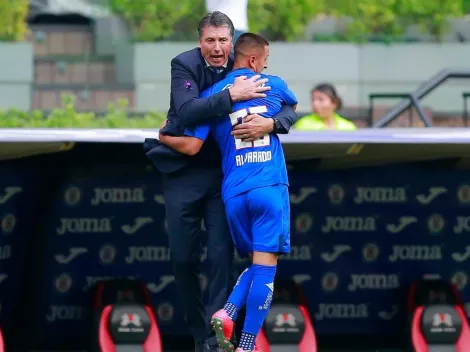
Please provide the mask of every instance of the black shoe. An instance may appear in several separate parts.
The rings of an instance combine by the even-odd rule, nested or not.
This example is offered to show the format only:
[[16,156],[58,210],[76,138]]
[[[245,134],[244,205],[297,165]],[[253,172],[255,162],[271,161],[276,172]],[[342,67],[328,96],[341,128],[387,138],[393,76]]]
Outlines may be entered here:
[[218,346],[217,341],[215,337],[216,336],[212,336],[206,340],[207,343],[211,352],[224,352],[223,349]]
[[195,352],[211,352],[210,346],[209,345],[207,341],[200,343],[196,343],[195,346]]
[[216,344],[210,343],[213,341],[208,340],[206,341],[201,343],[197,343],[196,345],[195,352],[224,352],[218,346],[216,342],[214,343]]

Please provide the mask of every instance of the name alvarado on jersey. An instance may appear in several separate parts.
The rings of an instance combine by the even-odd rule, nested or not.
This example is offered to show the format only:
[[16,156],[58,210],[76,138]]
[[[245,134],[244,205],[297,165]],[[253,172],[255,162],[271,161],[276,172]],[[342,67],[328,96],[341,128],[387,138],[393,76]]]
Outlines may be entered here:
[[252,152],[247,152],[246,154],[242,155],[237,155],[235,156],[236,166],[242,166],[246,163],[255,163],[271,161],[272,159],[272,152],[270,151],[256,151]]

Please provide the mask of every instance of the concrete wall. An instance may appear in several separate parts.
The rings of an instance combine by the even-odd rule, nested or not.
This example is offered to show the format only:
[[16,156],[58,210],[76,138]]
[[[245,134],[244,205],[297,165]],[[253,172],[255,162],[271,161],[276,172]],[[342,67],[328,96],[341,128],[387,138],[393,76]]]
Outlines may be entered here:
[[[310,111],[309,90],[317,83],[326,81],[336,85],[346,106],[368,106],[368,94],[373,93],[389,92],[406,93],[414,91],[419,85],[444,68],[455,68],[470,69],[470,44],[449,43],[440,45],[436,44],[394,44],[390,45],[376,44],[358,45],[352,44],[272,43],[268,72],[283,77],[298,96],[300,102],[299,111]],[[117,75],[122,83],[136,82],[136,105],[138,111],[153,110],[164,111],[168,109],[170,80],[170,61],[177,53],[196,47],[194,43],[159,43],[155,44],[139,44],[132,46],[118,46],[116,61]],[[463,111],[462,91],[470,92],[470,80],[456,80],[448,82],[422,100],[423,104],[437,111],[450,112]],[[385,105],[394,105],[398,100],[384,100],[376,104]]]
[[33,46],[29,43],[4,43],[0,42],[0,109],[4,110],[12,108],[28,111],[31,107],[32,95],[32,83],[34,78],[33,67],[34,69],[33,56]]

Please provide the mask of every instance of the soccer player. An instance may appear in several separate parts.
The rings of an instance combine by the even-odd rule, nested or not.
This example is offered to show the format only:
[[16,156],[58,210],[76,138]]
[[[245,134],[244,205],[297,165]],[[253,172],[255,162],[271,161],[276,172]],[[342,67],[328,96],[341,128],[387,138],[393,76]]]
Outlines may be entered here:
[[[233,127],[241,123],[247,115],[256,113],[270,119],[280,110],[282,105],[297,106],[297,99],[280,77],[266,75],[260,76],[268,79],[267,85],[272,88],[266,92],[266,98],[258,98],[234,104],[233,113],[212,123],[185,130],[185,137],[175,137],[165,136],[162,142],[183,154],[194,155],[198,153],[207,137],[211,132],[222,153],[222,166],[224,175],[222,191],[226,214],[235,246],[241,256],[250,256],[253,264],[241,274],[224,308],[214,314],[211,321],[220,347],[226,351],[233,351],[234,347],[230,341],[238,312],[246,303],[246,317],[237,351],[256,351],[255,339],[268,313],[272,300],[278,255],[290,252],[290,215],[287,171],[282,147],[278,136],[272,133],[252,142],[235,139],[231,134]],[[260,73],[266,68],[269,54],[269,43],[261,36],[249,32],[240,36],[235,46],[235,61],[233,69],[226,78],[204,91],[201,96],[206,97],[230,88],[238,76],[250,77]]]

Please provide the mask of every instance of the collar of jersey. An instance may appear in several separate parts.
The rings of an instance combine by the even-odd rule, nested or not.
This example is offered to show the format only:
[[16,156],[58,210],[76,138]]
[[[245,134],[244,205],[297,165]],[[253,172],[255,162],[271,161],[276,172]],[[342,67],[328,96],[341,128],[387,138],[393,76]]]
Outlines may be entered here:
[[248,73],[255,74],[255,72],[247,68],[241,68],[233,70],[226,75],[228,76],[239,76],[246,75]]

